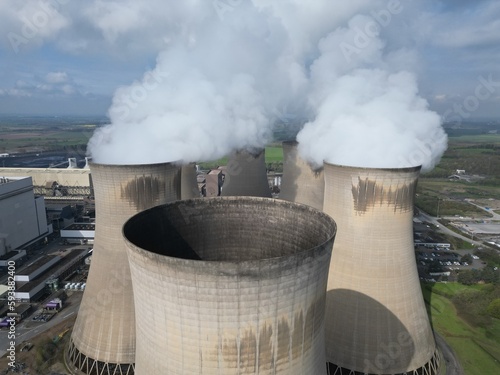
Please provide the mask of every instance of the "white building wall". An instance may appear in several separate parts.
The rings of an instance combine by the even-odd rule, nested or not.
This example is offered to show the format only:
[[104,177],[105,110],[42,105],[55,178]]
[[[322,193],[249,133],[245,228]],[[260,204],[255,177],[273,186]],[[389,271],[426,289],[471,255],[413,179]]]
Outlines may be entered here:
[[48,227],[46,211],[45,206],[45,202],[44,197],[40,196],[35,198],[36,211],[37,215],[38,227],[39,235],[46,233],[48,231],[47,227]]
[[61,230],[60,232],[61,238],[75,238],[90,239],[94,239],[95,235],[95,231],[89,230]]
[[2,237],[5,238],[5,246],[7,250],[11,250],[15,249],[47,232],[47,225],[43,200],[37,202],[34,195],[32,181],[30,177],[15,179],[9,179],[8,182],[0,183],[0,232]]

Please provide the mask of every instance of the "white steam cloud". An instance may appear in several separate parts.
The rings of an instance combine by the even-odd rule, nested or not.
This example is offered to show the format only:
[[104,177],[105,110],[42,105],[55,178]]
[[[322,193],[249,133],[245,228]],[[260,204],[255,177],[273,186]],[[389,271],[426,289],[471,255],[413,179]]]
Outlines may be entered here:
[[323,0],[304,2],[296,0],[218,0],[213,2],[191,1],[180,14],[175,27],[170,24],[165,49],[158,55],[156,67],[132,84],[116,91],[109,113],[111,124],[96,131],[89,144],[89,150],[94,161],[102,163],[129,164],[174,161],[187,162],[216,159],[238,149],[262,147],[270,140],[273,126],[283,112],[308,120],[297,136],[302,156],[319,166],[323,160],[340,164],[375,167],[402,167],[422,164],[426,170],[432,168],[446,148],[446,135],[442,129],[439,116],[429,110],[426,101],[419,96],[415,75],[410,70],[415,64],[415,53],[407,47],[398,25],[397,16],[404,20],[403,3],[396,0],[382,1],[357,0],[350,2]]

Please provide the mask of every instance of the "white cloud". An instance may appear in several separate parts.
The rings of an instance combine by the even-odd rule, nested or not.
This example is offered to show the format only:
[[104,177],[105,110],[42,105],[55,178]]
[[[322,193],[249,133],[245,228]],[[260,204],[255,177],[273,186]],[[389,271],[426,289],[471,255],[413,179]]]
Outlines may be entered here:
[[67,82],[68,80],[68,76],[66,72],[49,72],[46,76],[45,78],[46,82],[51,83],[55,83],[55,84]]
[[[76,95],[80,92],[110,93],[129,78],[119,79],[116,71],[129,70],[122,77],[138,78],[160,52],[179,43],[192,46],[197,43],[206,43],[204,29],[219,25],[230,31],[234,28],[252,30],[253,35],[270,43],[277,43],[286,48],[278,62],[294,92],[303,88],[308,79],[308,69],[319,49],[318,40],[324,37],[326,42],[328,32],[347,27],[350,19],[358,14],[378,22],[380,39],[385,43],[385,62],[391,66],[419,72],[421,87],[431,101],[438,94],[464,93],[474,89],[478,75],[492,73],[500,79],[500,66],[496,63],[500,58],[500,3],[495,0],[353,0],[349,1],[331,0],[216,0],[188,0],[184,1],[146,0],[93,0],[81,1],[59,0],[0,0],[0,51],[3,60],[12,61],[13,66],[19,61],[26,62],[35,50],[50,51],[44,58],[55,51],[61,56],[65,55],[90,57],[93,61],[92,67],[77,67],[82,71],[73,77],[82,76],[92,69],[100,69],[100,77],[114,77],[109,80],[86,79],[84,88],[70,80],[65,82],[52,82],[56,77],[39,80],[52,85],[70,84],[72,88],[52,87],[62,95]],[[229,53],[216,46],[215,51],[201,48],[197,58],[216,62],[215,53]],[[252,3],[267,20],[265,24],[255,18],[250,22],[244,13],[252,10]],[[0,86],[4,89],[14,86],[15,79],[0,75]],[[67,66],[46,67],[44,73],[72,72]],[[386,16],[389,4],[400,4],[402,11]],[[277,87],[282,84],[268,78],[269,87],[272,83]],[[370,58],[369,47],[362,51]],[[142,69],[133,71],[139,64]],[[289,106],[293,108],[299,103],[293,103]],[[2,80],[11,82],[7,86]],[[359,26],[362,31],[366,24]],[[226,5],[217,8],[216,4]],[[305,62],[302,66],[297,60]]]
[[450,9],[444,12],[437,12],[425,11],[417,18],[418,34],[428,43],[443,47],[460,49],[461,48],[487,48],[490,46],[497,45],[500,41],[500,4],[498,1],[488,1],[469,3],[470,7],[461,7]]
[[17,97],[52,97],[57,98],[81,96],[81,91],[78,86],[74,83],[69,75],[65,72],[49,72],[42,77],[34,75],[32,75],[21,80],[17,80],[14,87],[4,87],[2,90],[4,96]]
[[17,54],[22,50],[39,47],[45,41],[54,38],[63,30],[71,25],[70,17],[64,14],[64,7],[67,0],[44,1],[30,0],[21,1],[9,0],[3,0],[0,5],[0,34],[5,35],[3,39],[4,46]]
[[33,95],[30,91],[17,88],[9,88],[7,89],[0,89],[0,95],[5,96],[17,98],[21,98],[30,97]]

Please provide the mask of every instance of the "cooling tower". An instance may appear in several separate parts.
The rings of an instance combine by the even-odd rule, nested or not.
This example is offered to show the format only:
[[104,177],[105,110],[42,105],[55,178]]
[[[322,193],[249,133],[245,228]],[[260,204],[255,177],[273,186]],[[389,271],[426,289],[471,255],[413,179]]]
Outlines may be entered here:
[[133,374],[135,353],[135,318],[130,271],[123,237],[121,233],[124,222],[136,213],[156,205],[179,199],[180,191],[180,168],[169,163],[148,165],[107,165],[90,163],[90,168],[94,186],[96,207],[96,228],[94,248],[91,265],[84,294],[72,335],[68,353],[70,362],[77,368],[87,374]]
[[264,149],[253,152],[245,151],[239,151],[230,155],[221,194],[223,196],[240,196],[271,197],[271,192],[267,178]]
[[283,174],[279,198],[285,200],[305,204],[320,210],[323,210],[324,183],[323,168],[317,169],[313,169],[309,163],[308,163],[299,156],[297,147],[298,143],[294,141],[283,142],[284,163],[283,166]]
[[324,163],[325,181],[324,211],[336,221],[338,229],[328,280],[326,324],[326,348],[330,374],[397,374],[426,375],[437,374],[439,359],[426,311],[418,277],[414,252],[412,223],[414,198],[420,167],[401,169],[372,169],[340,166]]
[[196,199],[159,206],[134,216],[124,226],[135,298],[137,334],[136,369],[138,374],[219,375],[255,374],[317,375],[326,374],[324,343],[325,296],[329,262],[336,225],[329,216],[307,206],[272,199],[245,197]]
[[198,198],[200,197],[200,192],[198,186],[197,179],[196,166],[193,162],[192,164],[183,165],[181,169],[181,199],[185,199]]

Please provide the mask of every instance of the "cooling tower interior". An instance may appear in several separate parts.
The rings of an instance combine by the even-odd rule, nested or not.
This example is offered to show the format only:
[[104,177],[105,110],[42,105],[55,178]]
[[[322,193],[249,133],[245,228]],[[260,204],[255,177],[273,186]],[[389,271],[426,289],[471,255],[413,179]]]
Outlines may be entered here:
[[283,167],[283,174],[279,198],[290,201],[305,204],[320,210],[323,210],[324,184],[323,168],[315,169],[298,155],[297,141],[287,141],[283,143],[284,162]]
[[183,165],[181,169],[181,199],[187,199],[196,198],[200,197],[200,191],[198,187],[197,179],[196,166],[193,162],[192,164]]
[[123,232],[128,248],[135,302],[137,334],[136,369],[138,374],[228,374],[258,374],[317,375],[326,374],[324,343],[325,296],[331,250],[335,232],[335,224],[329,216],[307,206],[272,199],[245,197],[226,197],[187,200],[156,207],[133,216],[124,226]]
[[79,371],[88,374],[133,374],[135,357],[135,318],[130,271],[124,241],[121,234],[123,223],[133,215],[148,208],[180,198],[180,168],[170,163],[146,165],[108,165],[91,163],[90,168],[94,187],[96,207],[96,228],[94,249],[85,291],[74,327],[68,352],[68,361]]
[[265,154],[263,149],[252,151],[239,151],[230,155],[225,176],[221,194],[223,196],[240,196],[271,197],[271,192],[267,178],[267,174],[265,160]]
[[424,303],[416,267],[413,240],[413,203],[420,167],[401,169],[378,169],[347,167],[324,163],[325,181],[324,211],[336,221],[338,229],[330,270],[327,291],[326,348],[329,373],[341,375],[358,373],[375,374],[438,374],[439,359]]

